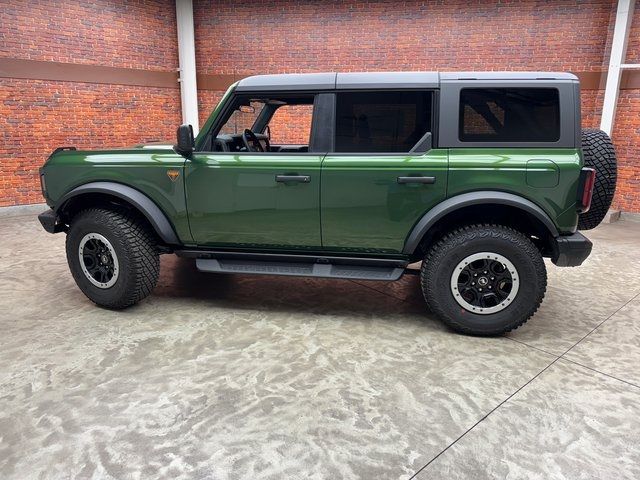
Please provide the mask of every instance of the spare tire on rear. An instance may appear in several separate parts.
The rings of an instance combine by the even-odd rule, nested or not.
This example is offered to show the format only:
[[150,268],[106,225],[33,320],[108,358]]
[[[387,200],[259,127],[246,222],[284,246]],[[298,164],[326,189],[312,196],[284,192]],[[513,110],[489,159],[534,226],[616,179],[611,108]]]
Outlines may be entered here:
[[590,209],[586,212],[579,215],[578,230],[588,230],[594,228],[601,223],[611,205],[615,192],[617,176],[617,164],[615,152],[611,139],[605,132],[597,129],[582,129],[582,146],[584,166],[595,169],[596,173],[593,195]]

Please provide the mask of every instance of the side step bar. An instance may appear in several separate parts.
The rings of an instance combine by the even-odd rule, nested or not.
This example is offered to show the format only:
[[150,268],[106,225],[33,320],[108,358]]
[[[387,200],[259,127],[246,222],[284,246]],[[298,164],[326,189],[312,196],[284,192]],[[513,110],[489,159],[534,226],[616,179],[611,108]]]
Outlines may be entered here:
[[252,253],[197,251],[176,251],[179,256],[195,258],[197,269],[204,272],[294,276],[387,281],[396,281],[403,275],[407,262],[403,260],[395,259],[340,257],[325,257],[309,255],[268,254]]

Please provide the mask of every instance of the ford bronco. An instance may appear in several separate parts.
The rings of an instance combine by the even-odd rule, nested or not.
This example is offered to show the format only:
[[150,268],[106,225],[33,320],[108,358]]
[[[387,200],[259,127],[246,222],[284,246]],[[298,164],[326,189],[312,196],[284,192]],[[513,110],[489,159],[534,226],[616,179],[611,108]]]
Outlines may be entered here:
[[522,325],[536,312],[544,296],[547,282],[544,256],[557,266],[578,266],[590,255],[591,243],[579,232],[599,225],[612,201],[616,180],[616,158],[611,141],[602,131],[581,129],[579,80],[569,73],[492,72],[472,73],[391,72],[259,75],[233,83],[196,137],[190,125],[178,126],[176,145],[144,145],[120,150],[80,151],[72,147],[57,148],[40,170],[42,192],[51,209],[38,217],[47,232],[66,232],[66,253],[71,273],[82,292],[97,305],[117,309],[129,306],[150,295],[159,277],[159,255],[170,253],[194,259],[198,269],[205,272],[305,276],[363,280],[394,281],[406,273],[408,264],[421,261],[421,288],[430,310],[456,331],[480,335],[502,334]]

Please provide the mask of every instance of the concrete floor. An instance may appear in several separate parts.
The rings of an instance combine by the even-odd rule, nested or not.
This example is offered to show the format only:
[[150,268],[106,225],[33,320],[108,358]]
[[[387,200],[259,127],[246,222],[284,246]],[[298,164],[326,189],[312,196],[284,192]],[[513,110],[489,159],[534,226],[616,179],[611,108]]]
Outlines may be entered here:
[[95,308],[77,289],[66,266],[63,235],[46,235],[34,216],[0,217],[0,478],[165,478],[266,479],[295,478],[431,479],[540,478],[640,478],[640,224],[627,222],[605,225],[588,234],[595,244],[593,256],[579,269],[560,269],[549,265],[549,288],[543,306],[528,324],[503,338],[472,338],[451,333],[425,311],[416,276],[391,284],[267,277],[209,275],[197,273],[190,262],[163,256],[161,282],[152,297],[122,313]]

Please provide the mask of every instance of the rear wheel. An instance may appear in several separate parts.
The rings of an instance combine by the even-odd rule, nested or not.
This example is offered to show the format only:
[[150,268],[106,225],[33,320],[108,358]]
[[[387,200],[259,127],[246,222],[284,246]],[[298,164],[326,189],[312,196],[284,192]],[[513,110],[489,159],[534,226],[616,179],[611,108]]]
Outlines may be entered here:
[[421,272],[421,284],[424,297],[432,311],[449,326],[460,332],[478,335],[497,335],[513,330],[526,322],[535,312],[543,299],[546,288],[546,269],[540,252],[528,238],[513,229],[494,225],[475,225],[452,231],[431,248],[424,260]]
[[109,308],[118,309],[127,307],[148,296],[156,285],[159,274],[159,256],[153,236],[145,226],[123,212],[96,208],[83,211],[73,218],[67,237],[66,246],[67,259],[72,274],[78,286],[85,295],[96,304]]
[[579,230],[589,230],[599,225],[604,218],[612,202],[615,193],[617,176],[617,162],[614,148],[610,138],[605,132],[597,129],[583,129],[582,134],[582,145],[584,166],[595,169],[596,173],[592,200],[590,209],[586,212],[579,215],[578,226]]

